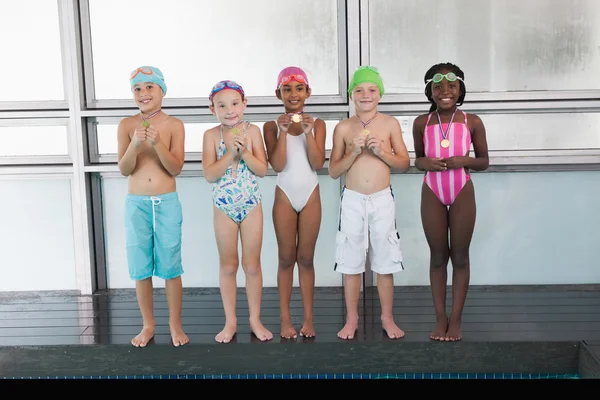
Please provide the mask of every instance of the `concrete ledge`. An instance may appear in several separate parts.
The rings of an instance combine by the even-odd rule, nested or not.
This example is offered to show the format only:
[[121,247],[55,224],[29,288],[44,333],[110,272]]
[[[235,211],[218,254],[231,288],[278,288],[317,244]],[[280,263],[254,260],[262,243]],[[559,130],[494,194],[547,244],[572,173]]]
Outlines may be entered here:
[[151,345],[146,348],[134,348],[129,345],[96,345],[17,347],[0,347],[0,377],[77,376],[100,376],[238,374],[378,373],[521,373],[578,374],[582,366],[586,375],[590,376],[598,373],[586,352],[580,357],[581,342],[469,342],[447,343],[319,343],[268,345],[250,343],[225,345],[211,344],[192,344],[179,348],[168,345]]
[[589,346],[584,342],[580,346],[579,361],[579,373],[583,379],[600,379],[600,360],[594,352],[592,352]]

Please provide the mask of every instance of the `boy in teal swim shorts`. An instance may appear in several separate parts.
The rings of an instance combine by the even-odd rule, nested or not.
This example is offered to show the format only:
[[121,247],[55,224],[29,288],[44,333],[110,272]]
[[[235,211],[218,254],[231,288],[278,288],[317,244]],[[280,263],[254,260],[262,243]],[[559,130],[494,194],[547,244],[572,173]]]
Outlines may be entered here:
[[172,342],[176,347],[190,342],[182,328],[181,318],[182,298],[182,269],[181,246],[182,208],[177,194],[175,177],[181,172],[184,161],[184,149],[185,131],[182,121],[161,111],[163,98],[167,91],[163,73],[157,68],[143,65],[130,73],[130,83],[134,101],[140,110],[138,114],[123,119],[118,125],[118,163],[121,174],[128,177],[128,190],[125,207],[125,224],[128,267],[130,276],[136,283],[136,293],[143,320],[143,330],[130,342],[137,347],[145,347],[154,336],[155,324],[153,313],[153,290],[152,277],[156,276],[165,280],[166,292],[170,315],[169,322]]

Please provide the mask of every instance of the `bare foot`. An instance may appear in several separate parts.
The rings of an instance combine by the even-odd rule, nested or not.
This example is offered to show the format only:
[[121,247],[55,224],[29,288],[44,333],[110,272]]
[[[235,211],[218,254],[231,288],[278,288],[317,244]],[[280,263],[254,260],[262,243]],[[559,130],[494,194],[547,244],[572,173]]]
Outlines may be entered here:
[[286,339],[290,339],[294,338],[294,340],[297,336],[297,333],[293,326],[292,322],[290,317],[282,317],[281,320],[281,337]]
[[387,335],[390,339],[398,339],[403,338],[405,334],[404,331],[399,328],[394,321],[393,318],[385,317],[381,318],[382,322],[382,326],[385,331],[386,331]]
[[448,326],[448,321],[446,316],[442,317],[444,318],[436,318],[436,325],[434,329],[431,333],[430,335],[430,339],[434,340],[443,341],[445,340],[446,333]]
[[234,324],[227,324],[227,322],[223,330],[216,335],[215,340],[219,343],[229,343],[233,338],[236,332],[236,325]]
[[268,330],[264,327],[260,321],[256,321],[254,322],[250,321],[250,326],[251,330],[260,341],[267,341],[272,339],[273,338],[273,334]]
[[447,332],[445,336],[445,341],[458,341],[462,340],[462,336],[460,326],[461,328],[461,320],[454,320],[451,318],[449,323]]
[[314,324],[312,318],[304,320],[304,321],[300,331],[300,336],[308,338],[312,338],[315,337],[315,333]]
[[154,334],[154,327],[144,327],[140,333],[137,336],[133,338],[131,342],[133,346],[138,347],[145,347],[152,338],[153,338]]
[[353,339],[355,334],[358,327],[358,318],[348,318],[346,323],[344,327],[338,332],[337,336],[342,339],[349,340]]
[[170,323],[170,331],[172,339],[172,344],[176,347],[187,344],[189,342],[189,338],[187,336],[183,331],[180,320],[178,323]]

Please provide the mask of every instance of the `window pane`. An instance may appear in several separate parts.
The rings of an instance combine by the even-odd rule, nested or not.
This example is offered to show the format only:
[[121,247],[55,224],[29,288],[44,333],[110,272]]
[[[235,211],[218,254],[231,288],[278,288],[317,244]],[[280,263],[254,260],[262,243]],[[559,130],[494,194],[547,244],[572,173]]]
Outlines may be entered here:
[[389,93],[423,93],[423,76],[433,64],[449,61],[455,63],[465,72],[468,91],[501,91],[574,90],[600,89],[600,54],[598,50],[600,43],[600,3],[595,0],[532,0],[522,1],[490,0],[450,0],[443,2],[436,0],[378,0],[369,2],[370,63],[379,67]]
[[[143,0],[90,0],[90,12],[96,99],[120,99],[131,98],[128,82],[128,73],[137,66],[150,64],[160,68],[165,76],[168,98],[207,97],[212,86],[219,80],[232,79],[241,84],[248,96],[273,96],[278,72],[289,64],[297,64],[305,70],[314,89],[313,95],[338,94],[338,47],[337,0],[306,0],[301,3],[291,0],[232,0],[227,2]],[[160,32],[142,41],[139,30],[143,28],[142,10],[160,13],[160,19],[155,21]]]
[[[549,113],[547,114],[479,114],[485,125],[489,150],[496,151],[525,150],[557,150],[596,149],[600,148],[600,132],[598,128],[600,124],[600,113]],[[403,116],[397,117],[401,124],[404,134],[404,139],[409,151],[414,151],[414,143],[412,135],[413,122],[416,116]]]
[[[97,124],[98,147],[99,155],[117,154],[118,149],[117,136],[117,125],[113,124]],[[186,153],[202,152],[203,135],[205,131],[215,126],[217,123],[197,123],[185,122],[186,138],[185,143]],[[340,121],[330,120],[326,120],[326,150],[331,150],[332,146],[333,132],[335,125]],[[251,122],[259,127],[262,133],[264,122]]]
[[30,101],[65,100],[64,96],[58,6],[58,1],[38,0],[17,1],[5,2],[0,17],[0,50],[3,60],[0,64],[0,75],[3,79],[0,94],[0,101]]
[[68,130],[67,126],[0,126],[0,158],[1,162],[1,157],[38,156],[48,156],[69,155]]

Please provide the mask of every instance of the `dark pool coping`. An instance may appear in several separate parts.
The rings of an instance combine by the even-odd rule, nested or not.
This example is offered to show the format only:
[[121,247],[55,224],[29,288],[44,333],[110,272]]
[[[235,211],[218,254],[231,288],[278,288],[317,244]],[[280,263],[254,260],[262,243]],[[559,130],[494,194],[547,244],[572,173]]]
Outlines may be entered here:
[[0,347],[0,377],[57,376],[99,376],[237,374],[273,374],[408,373],[516,373],[579,374],[583,378],[596,378],[600,376],[600,362],[588,349],[584,342],[517,342],[399,343],[316,343],[309,345],[278,345],[244,344],[226,345],[192,344],[179,348],[167,345],[154,345],[141,349],[126,345],[83,345]]

